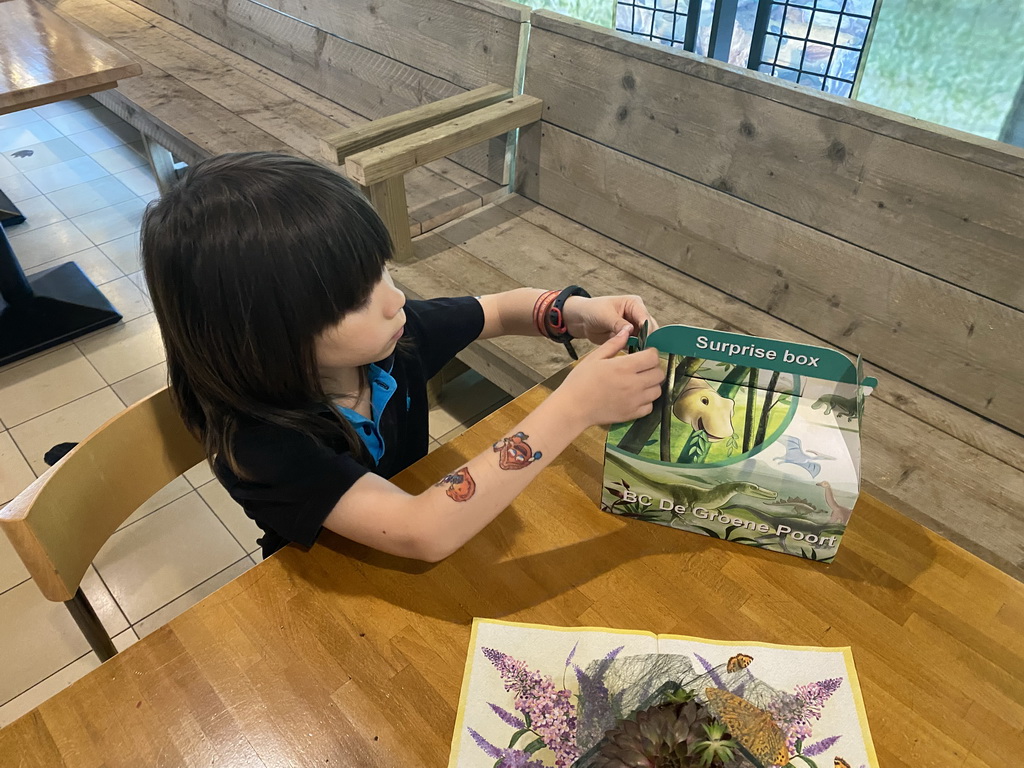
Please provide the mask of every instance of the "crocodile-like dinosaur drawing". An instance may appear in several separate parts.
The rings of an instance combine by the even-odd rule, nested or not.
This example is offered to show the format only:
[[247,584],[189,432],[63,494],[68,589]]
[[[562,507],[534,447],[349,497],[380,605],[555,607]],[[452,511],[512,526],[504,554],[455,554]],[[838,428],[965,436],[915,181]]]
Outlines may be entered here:
[[721,395],[704,379],[693,375],[686,384],[673,406],[673,414],[682,422],[688,424],[696,431],[703,431],[711,442],[716,442],[730,437],[734,434],[733,420],[734,401]]
[[682,483],[677,477],[664,473],[652,472],[648,473],[635,466],[624,461],[610,451],[606,458],[630,476],[630,480],[653,487],[662,486],[673,501],[674,505],[683,507],[683,512],[672,510],[673,517],[679,517],[699,507],[710,511],[718,510],[730,501],[734,496],[741,494],[758,499],[772,500],[777,498],[777,492],[763,488],[751,482],[736,481],[721,483],[711,488],[704,489]]
[[856,397],[847,398],[836,394],[825,394],[818,398],[816,402],[812,404],[812,409],[816,409],[825,408],[824,414],[829,415],[835,410],[837,417],[846,417],[848,421],[852,421],[857,415],[858,409],[858,402]]
[[829,523],[833,523],[845,525],[847,524],[852,513],[852,509],[841,506],[836,499],[833,491],[830,485],[827,481],[821,481],[816,484],[823,487],[825,492],[826,502],[831,510],[831,514],[828,520]]

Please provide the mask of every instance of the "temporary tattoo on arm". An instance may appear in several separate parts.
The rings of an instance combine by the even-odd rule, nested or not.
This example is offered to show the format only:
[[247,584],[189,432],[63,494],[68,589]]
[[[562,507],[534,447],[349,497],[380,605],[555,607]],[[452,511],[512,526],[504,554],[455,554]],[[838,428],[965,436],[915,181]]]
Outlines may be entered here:
[[476,484],[470,474],[468,467],[463,467],[455,472],[445,476],[437,483],[435,487],[448,486],[445,490],[446,494],[452,499],[457,502],[462,502],[467,501],[475,495]]
[[511,470],[522,469],[542,457],[542,452],[534,452],[530,445],[525,441],[530,437],[521,431],[492,444],[493,451],[499,453],[499,467],[503,470]]

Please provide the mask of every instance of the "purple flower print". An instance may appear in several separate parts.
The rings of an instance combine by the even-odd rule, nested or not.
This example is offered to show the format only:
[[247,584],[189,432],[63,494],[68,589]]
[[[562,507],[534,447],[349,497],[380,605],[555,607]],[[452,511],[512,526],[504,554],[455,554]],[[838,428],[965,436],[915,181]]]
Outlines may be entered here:
[[809,757],[813,757],[823,753],[833,746],[842,736],[832,736],[814,743],[803,750],[802,754]]
[[530,754],[522,750],[500,748],[491,744],[482,736],[472,728],[468,728],[469,733],[480,748],[490,757],[500,761],[498,764],[500,768],[545,768],[541,762],[530,759]]
[[575,708],[570,699],[571,693],[568,689],[556,690],[551,678],[529,669],[525,663],[495,649],[485,648],[482,653],[496,668],[503,680],[505,689],[515,693],[515,708],[526,715],[530,727],[554,753],[558,768],[566,768],[580,755],[575,742],[577,721]]
[[502,721],[514,728],[518,730],[525,727],[525,721],[524,721],[501,707],[492,703],[488,705]]
[[804,702],[806,715],[816,720],[821,718],[823,706],[832,695],[836,692],[843,682],[843,678],[833,678],[802,686],[796,686],[796,696]]
[[787,747],[791,753],[796,753],[795,745],[810,738],[812,731],[812,722],[821,719],[823,706],[841,685],[844,678],[834,678],[796,687],[796,695],[784,697],[769,708],[773,716],[787,734]]
[[695,653],[694,655],[706,671],[717,688],[725,690],[730,690],[723,682],[713,666],[708,661],[698,654]]

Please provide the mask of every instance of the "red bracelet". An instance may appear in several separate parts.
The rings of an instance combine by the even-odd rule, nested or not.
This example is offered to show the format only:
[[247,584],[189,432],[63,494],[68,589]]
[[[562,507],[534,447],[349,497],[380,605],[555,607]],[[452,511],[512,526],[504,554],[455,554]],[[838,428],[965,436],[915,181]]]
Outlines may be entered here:
[[533,321],[535,326],[538,330],[539,334],[550,338],[550,333],[547,325],[546,318],[551,305],[557,297],[559,291],[547,291],[539,296],[535,304],[533,312]]

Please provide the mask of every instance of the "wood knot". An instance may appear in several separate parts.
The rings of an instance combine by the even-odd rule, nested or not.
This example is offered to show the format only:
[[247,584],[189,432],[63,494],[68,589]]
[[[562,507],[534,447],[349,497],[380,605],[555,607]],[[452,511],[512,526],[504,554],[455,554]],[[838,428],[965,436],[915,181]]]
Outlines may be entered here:
[[710,185],[715,189],[725,193],[731,194],[734,190],[729,181],[724,177],[717,177]]
[[753,138],[756,134],[756,127],[748,120],[743,120],[740,124],[740,133],[747,138]]
[[627,119],[629,115],[629,111],[626,106],[622,106],[618,111],[616,116],[619,122],[623,122]]
[[635,79],[632,74],[627,73],[622,77],[621,82],[623,88],[628,91],[634,91],[636,87],[636,83]]
[[847,152],[844,144],[838,140],[834,139],[827,148],[826,155],[830,161],[836,164],[841,164],[845,161]]

